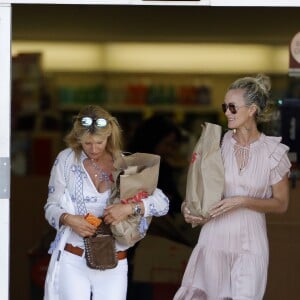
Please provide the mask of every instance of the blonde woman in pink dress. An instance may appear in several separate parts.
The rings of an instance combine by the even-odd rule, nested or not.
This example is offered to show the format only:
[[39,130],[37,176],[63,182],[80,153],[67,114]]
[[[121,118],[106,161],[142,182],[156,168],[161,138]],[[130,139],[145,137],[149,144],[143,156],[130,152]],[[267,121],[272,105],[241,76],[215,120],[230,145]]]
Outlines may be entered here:
[[256,77],[250,77],[240,78],[231,84],[226,94],[222,107],[228,122],[229,131],[224,135],[222,143],[222,154],[225,170],[225,187],[223,199],[211,209],[209,219],[204,219],[190,215],[183,202],[182,209],[186,222],[203,224],[198,242],[192,253],[185,271],[181,286],[175,295],[174,300],[259,300],[263,298],[267,282],[267,278],[269,254],[265,215],[267,213],[283,213],[288,209],[289,193],[289,187],[288,176],[291,165],[287,155],[289,148],[281,142],[281,137],[267,136],[258,130],[257,123],[266,119],[270,87],[270,79],[262,74]]

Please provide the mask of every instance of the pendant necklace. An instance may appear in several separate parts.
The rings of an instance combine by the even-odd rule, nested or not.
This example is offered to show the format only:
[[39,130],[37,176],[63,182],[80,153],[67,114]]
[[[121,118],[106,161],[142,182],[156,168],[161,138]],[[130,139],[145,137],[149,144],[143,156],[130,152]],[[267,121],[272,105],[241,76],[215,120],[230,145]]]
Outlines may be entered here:
[[234,151],[238,166],[239,170],[239,175],[245,169],[249,161],[250,149],[250,145],[254,142],[259,139],[259,135],[258,137],[249,141],[246,145],[241,145],[236,139],[236,142],[234,146]]
[[241,173],[246,166],[247,166],[249,158],[249,155],[250,145],[244,146],[238,145],[240,144],[235,144],[234,147],[235,156],[238,164],[239,169],[239,173]]
[[91,165],[96,172],[94,175],[94,177],[98,179],[101,182],[108,182],[110,181],[110,177],[108,173],[102,170],[102,169],[93,159],[89,159]]

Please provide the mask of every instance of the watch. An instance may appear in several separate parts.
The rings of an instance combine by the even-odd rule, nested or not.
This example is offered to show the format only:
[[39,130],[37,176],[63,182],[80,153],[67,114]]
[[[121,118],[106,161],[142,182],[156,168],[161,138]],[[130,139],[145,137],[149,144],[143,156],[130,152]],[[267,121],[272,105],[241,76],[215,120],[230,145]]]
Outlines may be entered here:
[[141,215],[142,210],[140,204],[136,203],[135,202],[132,206],[132,212],[133,216],[137,216]]

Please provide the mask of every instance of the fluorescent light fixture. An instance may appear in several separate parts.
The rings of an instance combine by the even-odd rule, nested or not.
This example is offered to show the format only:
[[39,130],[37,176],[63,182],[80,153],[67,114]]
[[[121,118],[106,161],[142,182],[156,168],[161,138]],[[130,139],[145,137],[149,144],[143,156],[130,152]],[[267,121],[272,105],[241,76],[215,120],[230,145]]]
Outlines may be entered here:
[[12,54],[28,52],[41,52],[43,59],[43,68],[45,72],[61,71],[86,72],[92,71],[97,72],[105,71],[112,72],[140,72],[167,73],[171,72],[180,73],[191,73],[204,74],[211,73],[230,74],[263,72],[270,73],[287,73],[288,67],[288,47],[280,46],[253,44],[221,44],[155,43],[76,43],[13,41],[12,46]]
[[42,52],[42,64],[44,71],[48,72],[55,71],[84,71],[82,72],[94,71],[103,69],[104,63],[104,50],[102,44],[90,43],[77,43],[55,42],[42,42],[18,41],[16,42],[12,41],[12,54],[15,55],[19,53],[38,52]]

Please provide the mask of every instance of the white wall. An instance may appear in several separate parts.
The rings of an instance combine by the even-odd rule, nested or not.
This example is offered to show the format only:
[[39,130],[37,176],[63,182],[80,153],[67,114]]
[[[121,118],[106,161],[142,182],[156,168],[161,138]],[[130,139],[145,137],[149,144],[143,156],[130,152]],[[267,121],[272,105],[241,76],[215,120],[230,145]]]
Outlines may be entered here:
[[8,299],[9,283],[9,205],[10,183],[10,101],[10,66],[11,62],[10,57],[11,31],[11,9],[10,5],[0,5],[0,64],[1,68],[0,77],[0,118],[1,122],[0,131],[0,179],[1,177],[0,186],[0,234],[1,238],[0,257],[0,299]]

